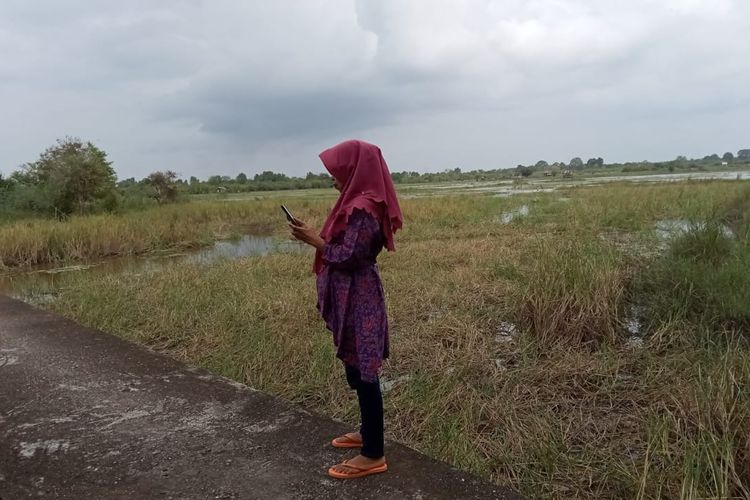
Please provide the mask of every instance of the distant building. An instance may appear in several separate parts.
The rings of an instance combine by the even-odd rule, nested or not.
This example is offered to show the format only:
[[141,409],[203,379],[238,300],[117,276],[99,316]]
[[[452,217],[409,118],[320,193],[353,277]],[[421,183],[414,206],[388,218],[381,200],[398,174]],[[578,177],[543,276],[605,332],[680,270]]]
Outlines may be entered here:
[[216,192],[219,193],[225,193],[227,192],[227,188],[224,186],[220,186],[216,188]]
[[727,166],[728,164],[728,162],[726,161],[722,161],[721,164],[723,166]]

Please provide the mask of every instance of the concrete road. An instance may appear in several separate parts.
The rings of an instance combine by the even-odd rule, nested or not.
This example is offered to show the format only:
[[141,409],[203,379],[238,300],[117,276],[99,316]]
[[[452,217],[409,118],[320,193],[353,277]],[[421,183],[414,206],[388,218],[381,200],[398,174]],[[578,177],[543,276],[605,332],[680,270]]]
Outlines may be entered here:
[[343,424],[309,412],[277,398],[195,368],[188,367],[173,359],[0,295],[0,498],[7,500],[30,498],[80,499],[288,499],[375,498],[400,499],[521,498],[512,492],[488,483],[394,443],[386,444],[390,472],[358,480],[338,481],[327,477],[326,468],[347,455],[329,446],[331,437],[350,430]]

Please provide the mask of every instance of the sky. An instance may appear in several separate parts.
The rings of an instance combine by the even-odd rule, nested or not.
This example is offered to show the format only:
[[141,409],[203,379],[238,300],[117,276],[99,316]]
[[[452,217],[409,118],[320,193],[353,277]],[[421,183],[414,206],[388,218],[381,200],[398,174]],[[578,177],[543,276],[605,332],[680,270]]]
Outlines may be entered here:
[[678,155],[701,157],[750,147],[750,0],[159,0],[3,0],[0,4],[0,173],[9,174],[64,136],[81,137],[106,151],[120,178],[143,178],[153,171],[171,169],[183,177],[248,174],[269,170],[295,175],[324,171],[317,153],[345,139],[356,138],[379,144],[392,171],[429,171],[509,168],[543,159],[550,162],[602,156],[607,162],[674,159]]

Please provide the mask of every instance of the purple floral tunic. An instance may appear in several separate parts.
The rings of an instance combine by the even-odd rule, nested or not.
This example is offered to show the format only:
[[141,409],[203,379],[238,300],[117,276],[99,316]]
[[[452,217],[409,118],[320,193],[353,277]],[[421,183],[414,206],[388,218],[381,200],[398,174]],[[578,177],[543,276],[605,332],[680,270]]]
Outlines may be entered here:
[[389,350],[388,325],[383,289],[379,273],[376,266],[376,259],[383,247],[384,242],[379,222],[365,210],[355,209],[348,220],[346,229],[334,237],[326,245],[323,252],[325,267],[317,277],[318,307],[328,329],[332,331],[338,357],[347,364],[358,368],[363,381],[372,382],[377,380],[378,371]]

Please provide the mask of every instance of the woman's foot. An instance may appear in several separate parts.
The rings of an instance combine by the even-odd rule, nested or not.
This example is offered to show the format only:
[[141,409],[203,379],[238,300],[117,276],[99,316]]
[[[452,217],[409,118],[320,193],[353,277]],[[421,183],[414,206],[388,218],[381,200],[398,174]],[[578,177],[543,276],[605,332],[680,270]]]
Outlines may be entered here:
[[361,435],[358,431],[353,433],[348,433],[333,439],[331,443],[333,447],[340,448],[361,448],[363,444]]
[[331,477],[342,479],[356,478],[387,471],[387,465],[385,457],[374,459],[360,455],[345,461],[340,464],[332,466],[328,472]]

